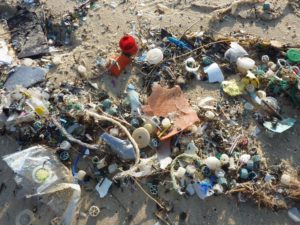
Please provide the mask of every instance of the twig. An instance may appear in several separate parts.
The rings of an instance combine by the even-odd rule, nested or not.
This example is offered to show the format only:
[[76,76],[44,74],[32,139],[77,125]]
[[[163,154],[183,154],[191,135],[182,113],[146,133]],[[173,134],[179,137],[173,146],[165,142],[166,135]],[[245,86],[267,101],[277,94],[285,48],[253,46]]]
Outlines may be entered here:
[[77,144],[85,148],[87,148],[93,150],[102,151],[98,145],[93,145],[86,143],[83,142],[75,138],[65,130],[65,129],[57,120],[54,116],[51,119],[54,124],[61,132],[69,141]]
[[135,182],[140,189],[153,201],[162,209],[165,209],[165,207],[154,198],[144,190],[144,189],[137,180],[138,179],[136,179],[133,177],[131,177]]
[[159,213],[160,212],[155,212],[155,216],[159,219],[164,223],[167,225],[172,225],[162,217]]
[[130,127],[132,127],[132,125],[126,121],[113,116],[108,114],[101,109],[99,108],[98,110],[103,114],[108,117],[118,121],[119,122],[124,124]]

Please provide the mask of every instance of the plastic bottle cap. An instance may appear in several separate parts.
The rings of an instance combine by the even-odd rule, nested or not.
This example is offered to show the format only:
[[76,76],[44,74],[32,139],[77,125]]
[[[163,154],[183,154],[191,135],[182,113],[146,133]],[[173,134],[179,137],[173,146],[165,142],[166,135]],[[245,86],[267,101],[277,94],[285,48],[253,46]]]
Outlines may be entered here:
[[119,42],[119,47],[121,48],[122,52],[131,56],[131,55],[135,55],[137,53],[138,49],[138,47],[135,40],[132,36],[128,35],[127,35],[123,37],[122,37]]
[[66,150],[68,150],[72,147],[71,146],[70,142],[69,142],[65,140],[65,141],[62,142],[59,147],[60,149],[68,151]]
[[165,117],[162,121],[162,127],[165,129],[170,127],[171,126],[171,122],[170,119],[166,118]]
[[150,135],[148,131],[148,130],[143,127],[141,127],[134,130],[134,131],[132,135],[132,136],[136,142],[139,147],[140,148],[144,148],[148,146],[150,142]]
[[81,181],[84,180],[85,175],[86,177],[86,172],[82,170],[79,170],[77,174],[77,178]]
[[290,62],[295,63],[300,62],[300,50],[296,49],[289,49],[287,52],[287,57]]
[[32,224],[34,217],[34,215],[32,211],[28,209],[26,209],[22,211],[17,215],[16,220],[16,225],[28,225]]

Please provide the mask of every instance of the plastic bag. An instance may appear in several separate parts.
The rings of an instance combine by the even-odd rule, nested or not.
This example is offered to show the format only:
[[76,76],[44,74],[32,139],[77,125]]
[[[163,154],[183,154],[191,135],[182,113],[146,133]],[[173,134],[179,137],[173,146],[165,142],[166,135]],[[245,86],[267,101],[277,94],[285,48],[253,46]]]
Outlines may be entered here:
[[41,146],[35,146],[25,150],[4,156],[3,159],[16,174],[15,179],[16,183],[22,187],[17,193],[19,197],[25,196],[28,198],[34,196],[38,196],[43,195],[42,201],[49,205],[57,214],[63,212],[61,218],[61,224],[66,225],[71,224],[74,217],[75,211],[80,198],[81,192],[80,185],[72,183],[73,179],[69,171],[59,160],[53,151],[47,147]]

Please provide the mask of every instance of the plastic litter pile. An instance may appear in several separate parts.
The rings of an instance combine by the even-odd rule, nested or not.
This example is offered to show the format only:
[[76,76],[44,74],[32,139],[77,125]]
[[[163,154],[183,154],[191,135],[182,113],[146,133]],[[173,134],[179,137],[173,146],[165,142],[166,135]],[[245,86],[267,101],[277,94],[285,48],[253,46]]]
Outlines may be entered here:
[[[72,44],[71,36],[76,28],[82,25],[90,7],[95,8],[95,1],[87,2],[78,7],[74,13],[64,17],[60,26],[51,24],[51,17],[47,21],[48,37],[37,24],[35,35],[42,35],[37,40],[42,43],[27,42],[28,46],[22,44],[23,38],[31,40],[31,33],[24,32],[22,25],[24,19],[36,24],[39,19],[35,13],[22,10],[7,22],[12,44],[0,39],[1,92],[0,105],[0,131],[14,137],[23,150],[2,157],[16,174],[15,180],[23,186],[22,195],[28,197],[39,195],[54,195],[51,201],[45,196],[44,201],[51,206],[58,216],[52,223],[71,224],[80,196],[80,187],[92,187],[102,199],[108,194],[111,186],[130,181],[134,184],[146,180],[150,183],[148,190],[152,197],[161,203],[160,208],[165,209],[164,201],[158,200],[158,185],[165,185],[165,180],[171,181],[171,189],[179,194],[204,199],[213,195],[238,193],[239,202],[249,198],[261,205],[276,209],[289,208],[290,202],[300,199],[300,187],[297,173],[285,163],[269,166],[257,139],[259,133],[264,132],[273,137],[294,127],[296,120],[285,116],[278,100],[283,94],[297,108],[300,103],[299,87],[300,65],[300,50],[279,45],[278,41],[266,41],[250,35],[236,34],[229,38],[214,38],[203,32],[187,32],[181,37],[174,36],[166,30],[153,29],[146,37],[140,34],[120,36],[118,54],[102,56],[95,60],[95,65],[102,75],[111,78],[113,82],[123,82],[122,78],[129,65],[137,68],[143,81],[141,85],[134,83],[127,84],[123,94],[116,100],[93,81],[82,78],[76,83],[64,82],[58,85],[47,79],[47,74],[55,69],[59,61],[55,49],[64,50],[66,45]],[[192,83],[211,85],[220,84],[220,98],[205,95],[196,101],[190,101],[184,94]],[[70,190],[63,200],[64,204],[56,203],[58,192]],[[300,221],[299,212],[293,207],[288,214],[296,221]],[[98,207],[92,205],[88,213],[93,218],[101,212]],[[83,65],[76,68],[79,74],[88,73]],[[12,46],[18,58],[9,54],[8,46]],[[79,167],[83,163],[89,166],[89,170]],[[18,60],[27,57],[22,66]],[[62,36],[57,30],[67,31]]]

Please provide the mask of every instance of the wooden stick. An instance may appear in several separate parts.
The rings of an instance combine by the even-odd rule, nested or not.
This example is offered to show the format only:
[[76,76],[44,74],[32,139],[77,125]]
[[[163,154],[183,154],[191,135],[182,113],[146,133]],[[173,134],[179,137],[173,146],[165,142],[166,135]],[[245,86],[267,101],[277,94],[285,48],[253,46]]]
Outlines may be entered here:
[[148,197],[158,205],[161,209],[165,209],[165,207],[155,199],[149,194],[148,194],[137,180],[138,179],[136,179],[133,177],[131,177],[135,182],[137,185],[142,191],[143,192],[148,196],[146,197]]
[[82,142],[82,141],[75,138],[65,130],[65,129],[57,120],[53,115],[51,118],[51,120],[54,124],[61,132],[69,141],[77,144],[85,148],[87,148],[93,150],[99,150],[104,152],[103,149],[102,151],[98,145],[94,145]]

